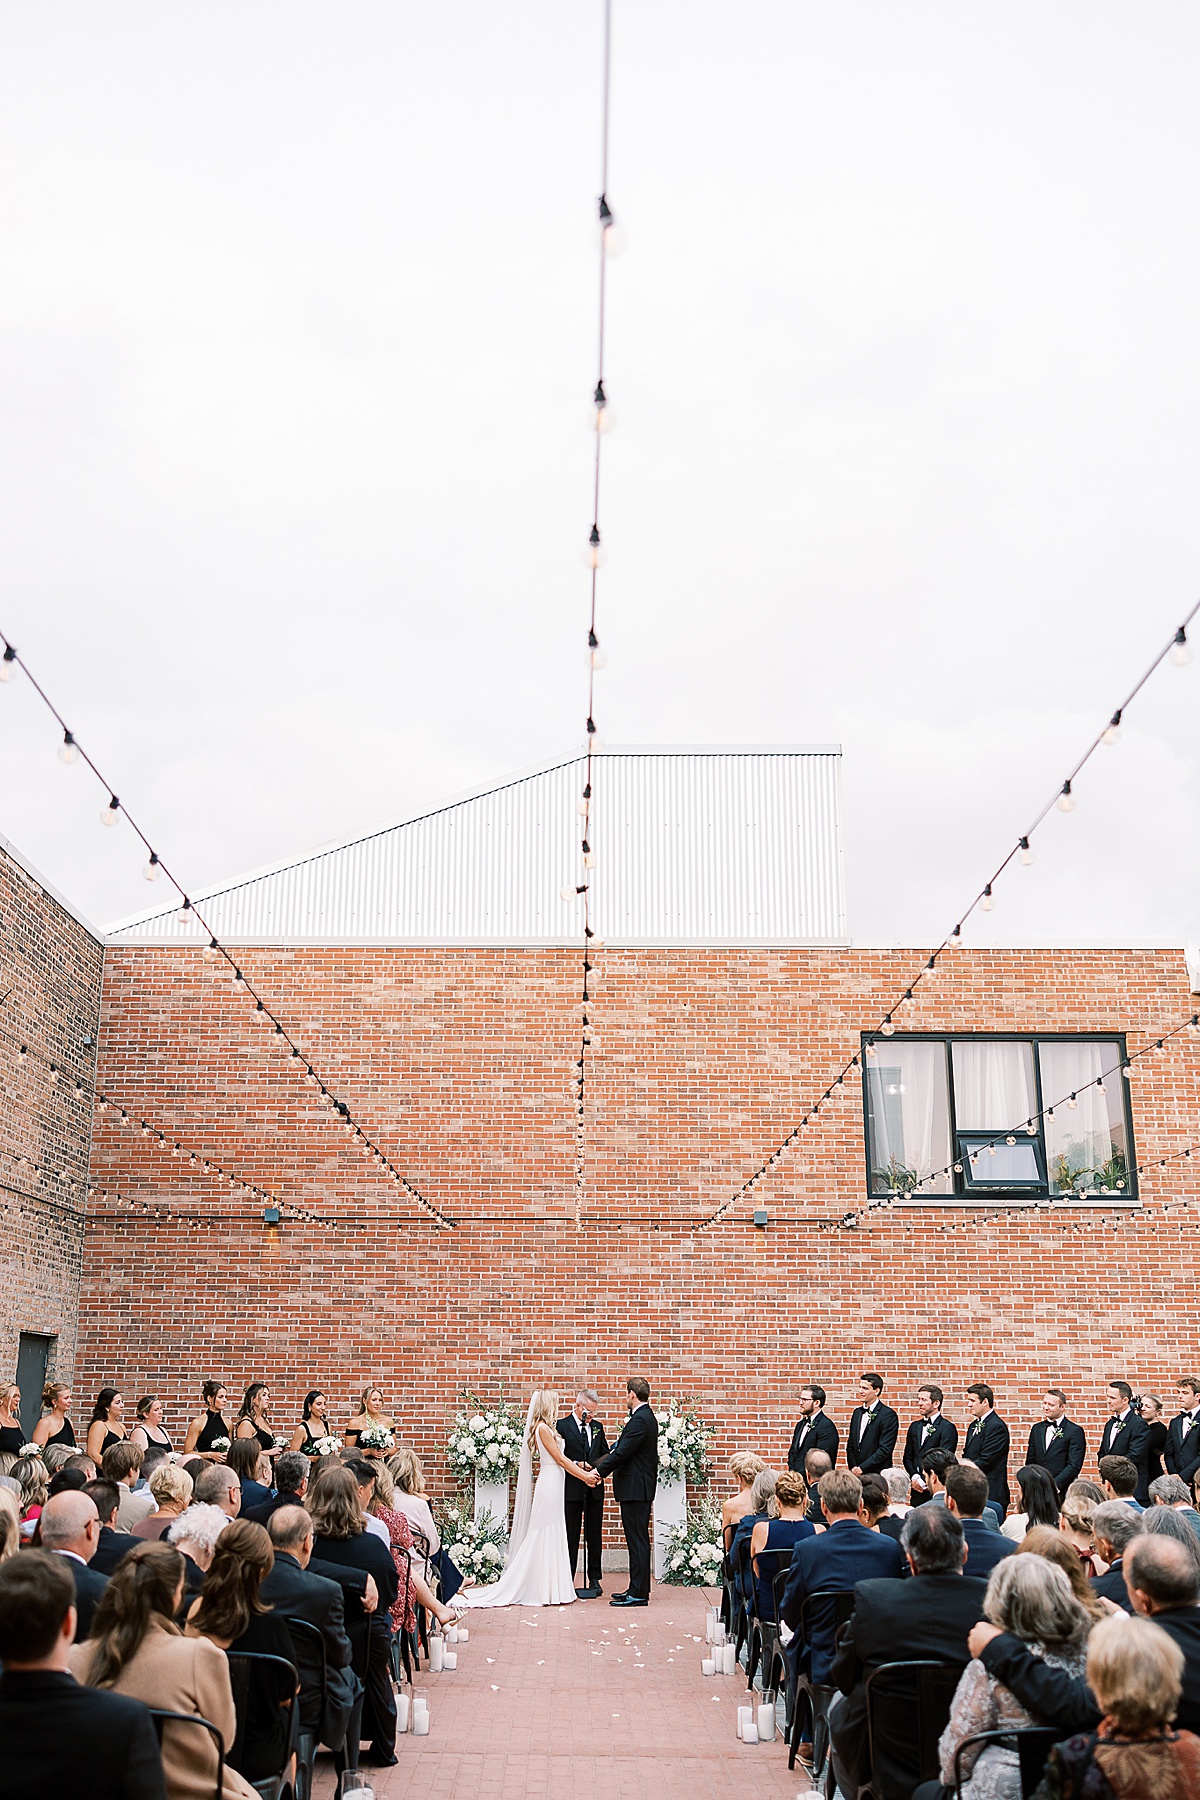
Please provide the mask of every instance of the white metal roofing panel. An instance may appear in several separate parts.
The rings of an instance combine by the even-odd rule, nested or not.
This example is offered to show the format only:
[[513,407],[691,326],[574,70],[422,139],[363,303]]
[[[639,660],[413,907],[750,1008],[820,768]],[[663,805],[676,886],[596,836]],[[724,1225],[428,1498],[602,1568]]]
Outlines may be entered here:
[[[598,935],[617,943],[840,942],[845,936],[838,749],[612,749],[597,755],[593,776],[593,896]],[[351,841],[338,843],[194,896],[222,941],[279,943],[554,944],[579,941],[578,908],[560,900],[560,888],[581,878],[578,812],[584,762],[581,755]],[[169,908],[119,922],[107,934],[117,942],[195,942],[202,934]]]

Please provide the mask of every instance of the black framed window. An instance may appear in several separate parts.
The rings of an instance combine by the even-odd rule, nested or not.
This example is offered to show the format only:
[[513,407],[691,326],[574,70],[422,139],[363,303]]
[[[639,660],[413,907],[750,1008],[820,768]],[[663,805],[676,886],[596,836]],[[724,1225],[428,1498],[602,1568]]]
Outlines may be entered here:
[[1027,1036],[971,1034],[908,1034],[862,1041],[868,1187],[871,1195],[947,1197],[1137,1197],[1127,1086],[1121,1074],[1126,1052],[1123,1036]]

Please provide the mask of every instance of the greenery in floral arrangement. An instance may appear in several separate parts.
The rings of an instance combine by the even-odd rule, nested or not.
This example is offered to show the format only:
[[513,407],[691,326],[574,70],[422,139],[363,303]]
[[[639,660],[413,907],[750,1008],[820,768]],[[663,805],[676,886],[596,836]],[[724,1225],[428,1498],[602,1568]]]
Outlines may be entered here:
[[440,1505],[437,1509],[439,1531],[452,1561],[463,1574],[473,1576],[481,1586],[497,1580],[502,1571],[507,1537],[505,1520],[497,1521],[488,1509],[484,1509],[477,1522],[474,1517],[472,1500],[466,1495]]
[[719,1587],[721,1581],[722,1535],[719,1509],[707,1494],[698,1504],[689,1507],[684,1521],[672,1529],[666,1545],[663,1580],[670,1585]]
[[714,1429],[702,1421],[693,1402],[685,1399],[669,1402],[667,1409],[655,1412],[659,1428],[658,1449],[658,1473],[661,1480],[683,1479],[696,1486],[707,1484],[711,1472],[707,1456],[708,1445],[714,1435]]
[[502,1482],[509,1479],[520,1464],[523,1417],[512,1406],[504,1402],[489,1408],[480,1403],[474,1395],[464,1391],[461,1409],[456,1413],[447,1444],[447,1454],[452,1471],[461,1479]]

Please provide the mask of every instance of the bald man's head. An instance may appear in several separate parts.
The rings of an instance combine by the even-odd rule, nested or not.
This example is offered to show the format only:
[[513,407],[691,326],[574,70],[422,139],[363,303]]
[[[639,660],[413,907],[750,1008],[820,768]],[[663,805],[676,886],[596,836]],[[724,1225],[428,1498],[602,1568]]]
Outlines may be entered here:
[[90,1563],[97,1547],[99,1534],[99,1516],[97,1508],[90,1496],[81,1491],[69,1490],[52,1496],[42,1509],[40,1533],[43,1548],[52,1551],[70,1551]]

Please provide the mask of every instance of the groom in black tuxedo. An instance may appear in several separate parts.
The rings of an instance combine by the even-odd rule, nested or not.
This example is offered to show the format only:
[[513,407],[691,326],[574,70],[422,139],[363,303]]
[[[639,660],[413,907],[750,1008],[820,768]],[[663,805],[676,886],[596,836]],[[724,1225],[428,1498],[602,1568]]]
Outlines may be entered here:
[[650,1522],[657,1481],[658,1422],[649,1402],[650,1389],[643,1377],[631,1376],[627,1382],[630,1410],[629,1418],[614,1447],[592,1465],[602,1477],[614,1473],[613,1492],[620,1506],[622,1527],[629,1553],[629,1590],[613,1597],[611,1606],[647,1606],[649,1598],[651,1571]]
[[[591,1599],[600,1596],[604,1497],[603,1485],[589,1486],[572,1476],[566,1475],[564,1501],[567,1535],[573,1578],[577,1570],[581,1532],[585,1543],[585,1587],[576,1590],[580,1599]],[[567,1455],[578,1464],[590,1465],[609,1451],[603,1427],[593,1416],[599,1405],[599,1398],[592,1390],[578,1392],[571,1413],[557,1423],[556,1430],[564,1441]]]

